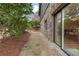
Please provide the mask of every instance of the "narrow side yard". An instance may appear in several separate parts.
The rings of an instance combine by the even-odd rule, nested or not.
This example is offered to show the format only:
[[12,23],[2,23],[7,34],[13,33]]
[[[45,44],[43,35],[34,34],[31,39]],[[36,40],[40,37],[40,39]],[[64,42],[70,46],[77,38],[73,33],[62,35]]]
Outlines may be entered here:
[[29,31],[31,35],[31,37],[30,37],[28,42],[25,43],[27,44],[25,44],[23,49],[22,50],[20,54],[22,56],[56,56],[67,55],[59,49],[57,48],[56,47],[54,44],[50,44],[50,43],[46,37],[40,32],[38,31],[39,32],[35,31],[37,32],[33,31]]

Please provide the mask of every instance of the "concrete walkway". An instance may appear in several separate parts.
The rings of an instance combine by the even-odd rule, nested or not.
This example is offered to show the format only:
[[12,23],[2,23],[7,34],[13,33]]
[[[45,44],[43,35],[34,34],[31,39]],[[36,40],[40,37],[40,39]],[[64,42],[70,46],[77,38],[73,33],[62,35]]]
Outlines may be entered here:
[[20,56],[62,56],[62,55],[66,56],[66,54],[57,46],[53,43],[52,43],[49,41],[48,40],[41,32],[28,31],[31,33],[31,36],[28,42],[27,41],[23,48],[20,54]]

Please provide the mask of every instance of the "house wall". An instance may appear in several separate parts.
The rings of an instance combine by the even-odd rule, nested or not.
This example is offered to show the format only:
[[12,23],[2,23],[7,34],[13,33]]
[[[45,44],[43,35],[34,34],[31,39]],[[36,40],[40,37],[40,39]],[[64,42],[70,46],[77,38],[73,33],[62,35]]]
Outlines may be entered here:
[[[54,15],[51,14],[54,13],[61,4],[59,3],[57,3],[53,4],[55,3],[50,3],[48,6],[48,7],[45,12],[44,15],[41,19],[41,24],[40,22],[41,26],[41,32],[45,34],[48,39],[53,42],[54,38],[53,40],[54,36]],[[47,19],[47,31],[45,28],[45,22]],[[43,6],[42,7],[43,9]],[[41,10],[41,12],[42,12],[42,11]]]
[[41,14],[40,17],[42,18],[45,12],[47,7],[48,7],[48,3],[44,3],[42,4],[41,5],[41,12],[40,10]]
[[[46,10],[43,17],[41,18],[41,32],[45,34],[47,38],[49,39],[51,42],[54,42],[61,47],[60,48],[62,48],[65,53],[69,55],[79,55],[78,51],[79,51],[79,49],[75,48],[74,49],[69,49],[70,47],[69,48],[66,48],[65,44],[67,44],[68,45],[67,41],[66,41],[67,39],[65,39],[65,35],[63,36],[63,34],[56,35],[56,33],[58,34],[58,31],[55,30],[55,29],[58,29],[56,26],[59,26],[57,25],[58,24],[57,21],[55,21],[54,17],[57,16],[57,15],[60,16],[60,19],[58,18],[58,19],[56,19],[57,20],[59,19],[59,20],[61,20],[61,23],[62,25],[61,26],[63,26],[64,23],[62,21],[63,21],[63,19],[62,18],[64,18],[64,21],[65,21],[65,17],[61,17],[64,16],[63,13],[66,13],[66,11],[65,10],[67,10],[68,9],[70,11],[73,10],[73,8],[72,9],[69,9],[70,8],[69,6],[73,7],[74,4],[71,4],[69,6],[67,6],[68,4],[63,4],[63,3],[55,3],[55,4],[52,3],[52,4],[51,3],[48,5],[48,8]],[[45,22],[47,20],[47,29],[45,29],[45,25],[46,25]],[[69,45],[71,44],[71,48],[73,46],[72,43],[70,43],[71,41],[68,41],[69,42]],[[61,12],[60,15],[58,15],[60,11]],[[72,14],[73,18],[76,18]],[[79,9],[76,7],[77,5],[75,6],[76,8],[74,8],[75,10],[76,8]],[[62,36],[61,39],[60,36]],[[56,23],[56,25],[54,25]],[[63,31],[63,29],[61,31]],[[75,53],[74,53],[75,50]],[[64,8],[64,7],[66,7]],[[65,24],[65,25],[67,25]],[[73,27],[73,28],[75,28]],[[70,37],[68,36],[68,37]],[[70,40],[70,38],[69,39]],[[72,40],[74,42],[74,41]],[[62,41],[60,42],[60,41]],[[42,7],[43,8],[43,7]],[[69,7],[69,8],[68,8]],[[65,9],[66,8],[66,9]],[[63,10],[64,10],[64,11]],[[42,12],[42,11],[41,11]],[[65,12],[64,11],[65,11]],[[77,11],[76,11],[77,12]],[[73,12],[72,12],[73,13]],[[79,12],[78,12],[79,13]],[[75,14],[75,13],[74,13]],[[76,13],[77,14],[77,13]],[[69,27],[69,26],[68,26]],[[59,29],[60,30],[60,29]],[[63,33],[63,32],[62,32]],[[64,37],[64,38],[63,37]],[[56,39],[55,39],[56,38]],[[72,38],[71,39],[72,39]],[[74,38],[73,38],[74,39]],[[58,39],[58,40],[57,40]],[[64,40],[63,39],[64,39]],[[54,41],[55,40],[55,41]],[[76,42],[76,41],[75,41]],[[75,44],[76,45],[76,44]],[[75,46],[74,46],[75,47]]]

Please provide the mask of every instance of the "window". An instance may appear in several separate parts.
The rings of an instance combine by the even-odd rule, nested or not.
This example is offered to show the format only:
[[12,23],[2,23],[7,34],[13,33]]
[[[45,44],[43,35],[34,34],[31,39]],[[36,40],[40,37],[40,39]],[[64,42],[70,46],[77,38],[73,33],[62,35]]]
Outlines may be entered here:
[[62,34],[60,33],[62,33],[61,30],[62,32],[61,27],[62,27],[61,24],[61,12],[59,13],[55,16],[55,41],[60,47],[61,45],[61,38]]
[[70,4],[64,8],[61,12],[56,14],[55,19],[55,41],[59,46],[63,47],[64,50],[73,55],[79,55],[79,4],[75,3],[77,4]]
[[[69,5],[65,8],[64,8],[62,12],[64,14],[61,16],[64,16],[64,30],[63,28],[64,32],[64,48],[68,50],[70,52],[76,55],[79,55],[79,49],[78,51],[79,45],[79,4],[71,4]],[[75,51],[75,52],[74,53],[74,51]]]
[[47,37],[48,39],[48,33],[47,29],[48,31],[47,24],[47,18],[44,23],[45,27],[44,25],[45,30],[45,34]]
[[45,20],[45,30],[47,30],[47,20]]

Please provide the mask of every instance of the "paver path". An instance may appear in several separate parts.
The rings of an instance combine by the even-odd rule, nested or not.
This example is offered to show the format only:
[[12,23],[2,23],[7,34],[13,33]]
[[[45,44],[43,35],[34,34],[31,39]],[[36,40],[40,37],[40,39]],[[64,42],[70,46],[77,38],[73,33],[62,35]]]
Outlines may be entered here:
[[56,48],[54,44],[48,44],[51,43],[47,41],[49,40],[40,32],[38,32],[30,31],[31,35],[30,39],[29,40],[24,46],[24,47],[21,52],[20,55],[23,56],[56,56],[67,55],[63,53],[60,49]]

